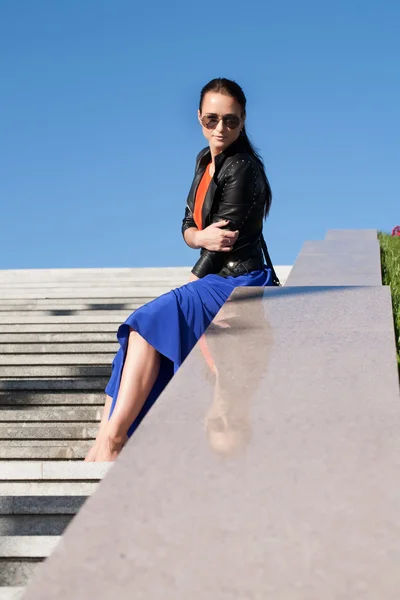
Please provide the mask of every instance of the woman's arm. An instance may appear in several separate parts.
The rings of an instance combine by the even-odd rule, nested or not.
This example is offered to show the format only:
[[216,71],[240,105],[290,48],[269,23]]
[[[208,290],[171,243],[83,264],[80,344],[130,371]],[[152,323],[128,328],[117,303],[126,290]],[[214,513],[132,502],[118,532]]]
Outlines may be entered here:
[[192,272],[189,279],[189,283],[195,281],[197,281],[199,279],[196,275],[195,276]]
[[184,230],[183,235],[185,241],[188,246],[193,249],[201,249],[201,244],[200,246],[199,241],[198,234],[200,233],[197,227],[195,225]]
[[[214,251],[220,255],[225,252],[229,252],[236,240],[239,232],[233,232],[221,228],[228,226],[228,221],[220,221],[220,222],[212,224],[203,230],[199,230],[195,227],[192,227],[185,230],[184,235],[185,242],[192,248],[197,249],[201,248],[203,252]],[[188,281],[194,281],[200,278],[192,272],[191,278]]]
[[221,221],[213,223],[203,230],[200,230],[196,227],[190,227],[185,230],[183,235],[186,243],[193,249],[198,249],[203,248],[211,251],[228,252],[236,241],[238,235],[238,231],[230,231],[224,228],[228,226],[229,221],[225,220],[221,220]]
[[[228,228],[224,232],[228,233],[228,230],[236,232],[236,239],[241,228],[247,219],[251,217],[252,211],[258,202],[258,187],[257,180],[259,173],[256,164],[247,158],[237,159],[229,170],[227,174],[222,193],[221,200],[218,207],[218,212],[213,215],[212,219],[213,223],[209,227],[215,226],[219,223],[224,222],[222,226]],[[193,273],[200,278],[210,273],[217,272],[221,259],[220,250],[209,249],[204,246],[199,259],[192,270]]]

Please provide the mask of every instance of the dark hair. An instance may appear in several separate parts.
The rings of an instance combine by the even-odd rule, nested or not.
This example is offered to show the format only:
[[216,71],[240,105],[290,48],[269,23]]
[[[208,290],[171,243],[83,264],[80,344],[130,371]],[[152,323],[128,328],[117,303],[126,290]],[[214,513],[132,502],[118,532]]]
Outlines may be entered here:
[[[234,81],[224,78],[215,78],[206,84],[201,90],[199,106],[200,114],[202,111],[202,106],[205,95],[210,92],[220,93],[234,98],[240,105],[242,109],[242,118],[246,113],[246,97],[241,87]],[[262,175],[265,180],[266,188],[266,197],[264,214],[265,218],[269,212],[272,200],[272,191],[267,176],[266,176],[264,163],[260,155],[249,139],[244,125],[240,135],[240,138],[246,151],[253,156],[253,157],[259,165]]]

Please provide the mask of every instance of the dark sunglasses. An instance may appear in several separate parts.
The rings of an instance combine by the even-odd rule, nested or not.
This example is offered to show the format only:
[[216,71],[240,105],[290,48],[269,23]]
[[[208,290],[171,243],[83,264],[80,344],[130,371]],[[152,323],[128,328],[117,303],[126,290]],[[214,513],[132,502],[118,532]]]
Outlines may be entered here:
[[224,125],[230,129],[235,129],[239,126],[241,122],[241,118],[236,115],[232,114],[225,115],[221,117],[217,117],[219,116],[213,114],[209,115],[205,115],[201,118],[201,122],[204,127],[208,129],[215,129],[219,123],[220,120],[222,119]]

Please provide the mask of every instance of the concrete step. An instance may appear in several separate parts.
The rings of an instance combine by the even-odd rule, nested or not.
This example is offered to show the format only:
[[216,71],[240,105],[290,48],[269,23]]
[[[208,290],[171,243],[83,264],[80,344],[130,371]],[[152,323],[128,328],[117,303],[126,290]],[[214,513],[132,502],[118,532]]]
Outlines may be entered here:
[[[23,446],[12,446],[3,445],[3,440],[0,449],[0,459],[12,462],[23,460],[28,462],[30,461],[43,460],[57,462],[64,460],[75,462],[83,461],[93,443],[93,440],[87,440],[87,442],[76,440],[70,440],[70,445],[65,444],[57,446],[57,442],[63,440],[54,440],[50,446],[37,446],[33,447]],[[51,440],[41,440],[44,442]],[[31,440],[34,441],[41,441],[39,440]],[[16,440],[17,442],[23,440]]]
[[[47,278],[40,280],[19,279],[21,280],[7,281],[2,280],[0,275],[0,289],[25,288],[52,288],[61,289],[66,287],[83,288],[90,288],[95,291],[97,287],[107,287],[111,296],[113,290],[122,287],[129,287],[133,290],[142,288],[165,287],[180,285],[187,283],[190,275],[190,272],[188,276],[176,278],[171,277],[165,278],[156,278],[152,280],[124,278],[110,278],[102,277],[82,279],[83,278],[61,279],[56,280]],[[92,295],[95,296],[97,292],[93,291]]]
[[98,463],[61,461],[57,462],[49,461],[31,461],[33,462],[19,461],[14,462],[6,461],[0,461],[0,481],[23,481],[27,480],[32,481],[59,481],[63,480],[72,481],[98,481],[102,479],[114,463]]
[[152,279],[144,277],[123,277],[119,276],[111,277],[112,273],[102,277],[96,276],[93,277],[89,276],[85,277],[80,274],[76,277],[42,277],[35,280],[28,277],[16,278],[7,281],[0,276],[0,288],[16,286],[39,286],[44,285],[60,287],[64,285],[88,286],[103,285],[112,288],[119,285],[129,285],[132,287],[139,287],[144,286],[149,287],[157,285],[165,285],[176,282],[187,281],[187,274],[176,277],[171,276],[153,277]]
[[86,496],[3,496],[0,499],[0,515],[16,515],[20,516],[27,515],[75,515],[87,499]]
[[[123,323],[131,313],[129,311],[122,313],[111,313],[106,317],[97,314],[94,310],[92,315],[76,316],[72,315],[66,316],[50,316],[36,317],[34,314],[25,316],[15,317],[12,320],[14,324],[69,324],[78,323],[82,324],[95,323]],[[10,318],[7,316],[0,316],[0,324],[10,324]]]
[[34,300],[12,299],[14,300],[0,300],[0,313],[4,313],[9,316],[10,311],[24,312],[25,311],[46,311],[68,311],[68,310],[85,312],[90,311],[124,311],[136,308],[144,303],[153,299],[153,297],[136,299],[132,298],[128,301],[118,302],[105,302],[100,300],[97,302],[92,302],[90,298],[85,301],[78,299],[68,299],[48,300],[44,299]]
[[[84,497],[92,494],[100,481],[115,463],[86,463],[82,461],[77,462],[66,460],[64,461],[1,461],[0,468],[0,496],[6,497],[39,496],[67,496]],[[35,502],[31,497],[31,505]]]
[[25,590],[25,587],[9,586],[11,587],[0,587],[0,600],[20,600]]
[[133,303],[137,303],[139,299],[133,296],[129,299],[125,298],[112,297],[106,298],[100,298],[92,297],[83,299],[79,298],[60,298],[56,299],[38,298],[25,299],[23,298],[15,298],[11,301],[0,297],[0,310],[4,309],[8,306],[13,307],[14,310],[27,309],[50,309],[67,308],[71,307],[81,309],[95,309],[99,308],[108,309],[115,309],[116,306],[120,306],[123,311]]
[[109,377],[76,377],[73,379],[61,377],[57,379],[7,379],[0,379],[0,391],[8,391],[17,390],[34,391],[38,390],[43,391],[67,391],[76,390],[80,392],[87,390],[98,392],[103,391],[109,381]]
[[[0,346],[0,374],[2,374],[1,367],[10,366],[32,366],[39,365],[43,367],[47,366],[56,365],[111,365],[115,352],[101,353],[40,353],[36,354],[32,353],[6,354],[1,354],[1,348]],[[64,351],[69,349],[64,346]],[[6,373],[10,372],[7,368]]]
[[116,334],[117,328],[113,325],[112,331],[100,333],[102,332],[71,333],[65,332],[58,333],[54,332],[44,333],[0,333],[0,354],[3,350],[3,348],[12,345],[18,347],[24,344],[32,344],[36,345],[58,344],[63,346],[65,344],[83,344],[90,347],[92,344],[107,345],[117,342]]
[[89,354],[115,354],[119,347],[118,341],[108,343],[102,342],[98,343],[68,344],[54,344],[50,343],[46,344],[2,344],[0,335],[0,357],[9,354],[23,355],[38,354],[43,354],[47,356],[54,354],[61,354],[65,355],[76,354],[82,355]]
[[103,297],[103,295],[99,295],[99,290],[107,290],[109,297],[115,292],[115,297],[119,297],[120,290],[129,290],[131,297],[157,296],[161,290],[161,293],[188,283],[188,278],[180,281],[174,281],[134,282],[121,280],[112,282],[102,281],[66,281],[54,283],[50,281],[38,282],[26,282],[10,283],[4,284],[0,282],[0,292],[4,298],[4,292],[12,292],[19,298],[23,297],[24,293],[28,291],[35,291],[37,294],[36,298],[44,298],[43,293],[55,291],[60,292],[71,290],[75,290],[75,297],[79,297],[82,292],[88,292],[90,297]]
[[[12,299],[38,299],[79,298],[80,300],[93,297],[94,293],[99,299],[110,297],[110,287],[99,287],[94,291],[92,287],[88,288],[83,288],[69,287],[61,288],[52,286],[48,288],[41,286],[37,288],[18,288],[0,289],[0,295],[7,303],[12,304]],[[122,298],[131,300],[134,297],[142,302],[147,298],[157,297],[169,291],[176,286],[169,286],[147,289],[139,289],[128,286],[115,288],[115,295]]]
[[19,324],[14,323],[12,324],[0,324],[0,334],[24,334],[33,333],[41,335],[46,333],[57,334],[57,335],[67,333],[82,334],[87,333],[100,334],[104,335],[108,332],[112,332],[115,337],[118,328],[115,323],[50,323]]
[[92,290],[92,296],[96,296],[98,288],[107,288],[110,295],[114,289],[123,288],[128,288],[133,292],[141,291],[143,289],[151,290],[155,288],[169,288],[187,283],[189,278],[174,279],[146,281],[134,281],[127,279],[115,279],[111,281],[104,279],[76,280],[60,280],[56,282],[50,280],[40,281],[32,281],[0,282],[0,290],[40,289],[56,289],[60,290],[73,287],[75,289],[88,289]]
[[74,308],[69,308],[53,310],[0,310],[0,318],[5,322],[25,322],[20,320],[27,317],[40,318],[45,321],[47,318],[60,317],[84,317],[88,320],[96,315],[96,322],[100,321],[97,317],[102,317],[102,320],[106,322],[109,321],[109,317],[116,314],[121,315],[128,315],[144,304],[142,303],[137,303],[131,308],[122,309],[118,308],[114,310],[77,310]]
[[83,459],[92,445],[93,439],[83,440],[65,440],[25,439],[7,439],[1,441],[0,448],[0,460],[17,460],[72,460]]
[[22,392],[15,391],[13,392],[3,392],[0,392],[0,406],[18,406],[61,405],[74,405],[83,407],[85,405],[103,405],[106,397],[103,392],[98,393],[88,392],[44,392],[40,391]]
[[89,422],[96,422],[101,420],[102,411],[102,407],[80,407],[76,406],[62,407],[38,407],[34,406],[29,408],[21,407],[10,409],[5,409],[0,407],[0,422],[45,422],[54,421],[63,422],[67,422],[71,421],[88,423]]
[[32,577],[37,567],[44,559],[14,559],[12,560],[5,558],[0,560],[0,586],[5,586],[16,587],[25,586]]
[[92,440],[2,440],[0,446],[0,459],[13,461],[20,460],[52,460],[56,461],[65,460],[81,460],[85,458],[93,442]]
[[91,423],[86,424],[82,423],[78,424],[58,423],[49,422],[44,424],[34,423],[28,423],[10,424],[0,423],[0,440],[26,439],[40,440],[38,439],[67,440],[71,439],[78,440],[85,440],[94,439],[97,433],[98,425]]
[[0,378],[9,380],[16,378],[37,378],[68,377],[72,378],[79,377],[98,377],[111,375],[111,360],[108,365],[64,365],[22,366],[0,366]]
[[0,539],[0,558],[14,559],[17,558],[46,558],[51,554],[60,540],[60,536],[2,536]]
[[73,518],[73,515],[0,515],[0,540],[2,536],[60,536]]
[[90,496],[96,489],[99,483],[95,481],[74,482],[66,481],[38,481],[0,481],[0,496]]
[[35,281],[52,280],[50,281],[65,280],[72,281],[79,280],[90,280],[96,278],[103,278],[108,281],[113,277],[118,278],[129,278],[135,281],[154,281],[158,279],[180,278],[186,276],[190,273],[190,267],[118,267],[96,268],[61,268],[39,269],[14,269],[0,270],[0,282],[13,281]]
[[20,355],[33,354],[44,354],[47,361],[47,356],[53,354],[59,354],[68,355],[73,353],[81,355],[90,353],[91,355],[100,353],[109,354],[113,354],[118,350],[119,346],[118,341],[93,343],[89,342],[83,343],[16,343],[12,344],[2,343],[2,337],[0,334],[0,358],[5,355],[12,354]]
[[37,565],[50,555],[57,545],[60,539],[60,535],[39,535],[31,536],[5,535],[0,537],[0,586],[23,586],[31,579]]

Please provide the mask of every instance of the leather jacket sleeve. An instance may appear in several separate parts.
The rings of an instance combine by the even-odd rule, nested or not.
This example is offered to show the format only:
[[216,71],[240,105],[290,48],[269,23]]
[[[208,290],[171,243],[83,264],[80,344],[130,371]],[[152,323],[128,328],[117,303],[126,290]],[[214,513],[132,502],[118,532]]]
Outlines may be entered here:
[[183,236],[184,236],[184,232],[189,228],[193,227],[197,227],[197,226],[193,218],[193,215],[187,205],[186,207],[184,217],[182,221],[182,226],[181,231]]
[[[229,222],[225,228],[233,231],[241,229],[249,217],[251,217],[252,211],[257,204],[259,197],[259,175],[257,165],[247,157],[243,158],[235,156],[234,162],[228,167],[224,178],[221,199],[216,211],[213,215],[211,222],[214,223],[223,220],[228,220]],[[200,257],[193,268],[192,273],[201,278],[210,273],[216,273],[220,271],[224,258],[227,253],[202,249]]]

